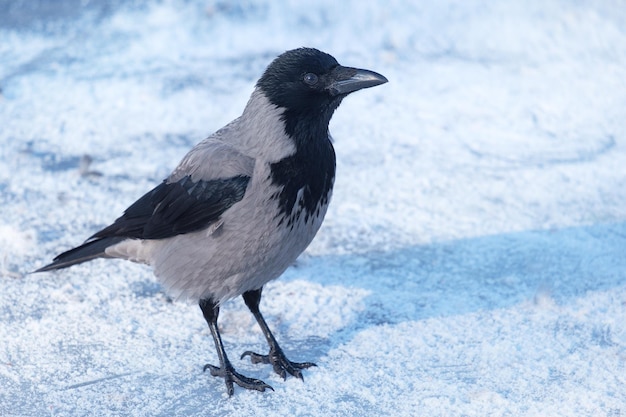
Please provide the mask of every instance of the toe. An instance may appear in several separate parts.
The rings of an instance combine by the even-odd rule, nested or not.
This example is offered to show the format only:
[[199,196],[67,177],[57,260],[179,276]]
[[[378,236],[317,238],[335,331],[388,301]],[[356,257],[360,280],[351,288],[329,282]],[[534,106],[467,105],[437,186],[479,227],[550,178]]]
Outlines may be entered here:
[[270,362],[268,355],[263,355],[250,351],[246,351],[241,355],[240,359],[242,359],[247,356],[251,357],[250,358],[251,363],[256,364],[262,363],[267,364],[271,363]]

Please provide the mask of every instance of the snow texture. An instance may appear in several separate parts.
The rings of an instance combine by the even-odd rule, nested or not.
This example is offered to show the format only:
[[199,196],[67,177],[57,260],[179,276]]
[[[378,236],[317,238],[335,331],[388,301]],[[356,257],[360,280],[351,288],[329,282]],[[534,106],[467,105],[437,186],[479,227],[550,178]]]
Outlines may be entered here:
[[[626,4],[621,0],[415,1],[160,1],[0,1],[0,416],[128,415],[133,416],[330,416],[624,416],[626,409]],[[220,322],[227,349],[238,371],[269,382],[276,392],[256,393],[239,389],[228,399],[223,381],[202,372],[203,364],[217,362],[212,340],[197,306],[170,302],[146,266],[102,259],[55,273],[27,274],[114,220],[132,202],[163,179],[192,145],[240,114],[258,76],[278,53],[300,46],[313,46],[332,54],[343,64],[371,69],[387,76],[390,83],[352,95],[341,105],[331,124],[338,157],[337,184],[326,222],[310,248],[283,277],[267,286],[261,308],[291,359],[318,363],[304,373],[304,383],[292,377],[283,382],[269,367],[238,360],[242,351],[267,349],[261,333],[240,299],[225,304]]]

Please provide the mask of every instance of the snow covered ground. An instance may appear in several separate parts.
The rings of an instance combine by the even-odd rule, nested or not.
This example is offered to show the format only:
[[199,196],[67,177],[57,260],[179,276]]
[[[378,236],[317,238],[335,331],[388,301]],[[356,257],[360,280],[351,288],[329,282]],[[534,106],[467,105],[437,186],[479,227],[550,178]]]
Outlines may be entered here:
[[[179,1],[143,2],[62,0],[53,2],[0,0],[0,416],[159,415],[275,416],[380,415],[409,416],[624,416],[626,409],[626,3],[617,0],[421,1]],[[27,275],[116,218],[129,204],[163,179],[192,145],[240,114],[262,69],[281,51],[309,45],[333,54],[342,64],[372,69],[389,77],[389,84],[352,95],[342,105],[331,122],[338,158],[338,174],[333,203],[318,237],[294,267],[266,288],[262,309],[291,359],[317,362],[318,366],[305,372],[304,383],[291,377],[284,382],[267,367],[237,360],[241,351],[266,349],[262,336],[240,299],[227,303],[220,320],[227,350],[240,372],[266,380],[276,391],[260,394],[239,389],[228,399],[222,381],[202,372],[203,364],[217,362],[212,340],[197,306],[169,302],[147,267],[120,261],[99,260],[56,273]]]

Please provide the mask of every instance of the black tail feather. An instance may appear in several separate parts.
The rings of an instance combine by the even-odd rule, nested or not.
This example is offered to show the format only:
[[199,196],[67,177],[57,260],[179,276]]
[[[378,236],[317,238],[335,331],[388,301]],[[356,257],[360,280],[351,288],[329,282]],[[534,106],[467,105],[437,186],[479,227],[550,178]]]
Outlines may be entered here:
[[126,239],[123,237],[106,237],[104,238],[94,240],[60,254],[54,258],[52,263],[36,270],[34,273],[66,268],[70,266],[88,261],[101,257],[107,257],[104,249]]

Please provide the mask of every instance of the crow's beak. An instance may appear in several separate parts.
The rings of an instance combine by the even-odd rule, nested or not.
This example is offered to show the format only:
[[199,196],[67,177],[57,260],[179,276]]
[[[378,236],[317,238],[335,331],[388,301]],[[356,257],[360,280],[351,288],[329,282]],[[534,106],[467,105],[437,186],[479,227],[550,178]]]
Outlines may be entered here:
[[345,95],[361,89],[376,86],[388,82],[387,78],[375,72],[367,70],[348,67],[338,66],[331,72],[331,81],[328,86],[327,89],[331,95],[335,96],[340,95]]

